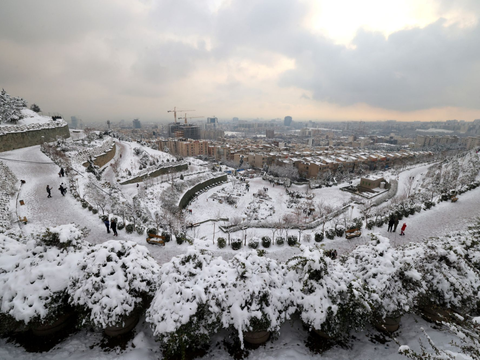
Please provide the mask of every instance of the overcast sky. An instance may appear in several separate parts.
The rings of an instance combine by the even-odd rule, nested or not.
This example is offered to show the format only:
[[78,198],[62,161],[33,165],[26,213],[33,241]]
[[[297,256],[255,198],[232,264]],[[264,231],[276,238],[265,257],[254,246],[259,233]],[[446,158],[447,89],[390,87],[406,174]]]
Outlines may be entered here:
[[167,111],[175,107],[197,110],[189,116],[204,116],[274,119],[290,115],[296,120],[432,120],[463,119],[470,121],[480,117],[480,0],[173,0],[0,0],[0,84],[9,94],[25,98],[30,103],[36,103],[46,112],[60,112],[67,120],[73,114],[87,122],[138,118],[145,122],[170,119]]

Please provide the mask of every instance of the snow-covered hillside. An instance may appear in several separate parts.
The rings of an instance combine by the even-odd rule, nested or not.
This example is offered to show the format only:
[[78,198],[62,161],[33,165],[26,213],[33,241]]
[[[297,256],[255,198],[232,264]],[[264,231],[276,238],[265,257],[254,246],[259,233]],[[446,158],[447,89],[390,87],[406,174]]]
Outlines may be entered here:
[[[119,185],[121,180],[149,169],[174,160],[170,155],[140,145],[108,138],[81,140],[77,143],[59,141],[57,149],[68,156],[54,155],[55,164],[38,146],[2,153],[0,157],[11,173],[5,186],[10,186],[13,180],[18,188],[18,197],[9,195],[10,224],[15,234],[1,250],[1,257],[21,264],[16,271],[24,284],[34,274],[51,274],[52,258],[64,263],[66,258],[60,250],[49,250],[41,257],[30,253],[37,247],[34,243],[47,227],[52,229],[69,224],[68,229],[82,229],[88,247],[96,244],[88,254],[92,258],[109,248],[112,241],[123,240],[146,247],[141,253],[152,257],[159,266],[167,266],[160,272],[164,278],[176,276],[174,262],[186,256],[208,250],[214,259],[207,263],[222,264],[226,274],[231,265],[275,268],[276,274],[285,271],[275,267],[295,256],[305,255],[305,246],[319,245],[324,249],[336,249],[340,255],[358,254],[358,245],[371,244],[372,232],[393,250],[409,242],[422,243],[429,238],[463,230],[479,216],[480,187],[468,187],[478,175],[479,157],[473,152],[440,165],[423,164],[407,169],[401,173],[389,172],[378,174],[388,180],[395,179],[399,182],[397,196],[368,213],[369,218],[385,218],[401,209],[403,214],[408,204],[420,204],[422,210],[404,216],[400,224],[407,223],[406,236],[399,236],[399,232],[387,232],[387,225],[366,228],[364,222],[361,236],[350,240],[340,235],[315,244],[315,235],[326,229],[347,227],[356,219],[364,219],[369,201],[340,190],[341,186],[311,190],[305,185],[294,185],[289,189],[255,178],[242,180],[232,177],[223,185],[209,188],[198,194],[182,214],[167,216],[166,202],[174,194],[180,195],[204,178],[212,175],[208,164],[195,159],[186,159],[190,164],[187,171],[166,174],[137,184]],[[417,315],[407,311],[395,340],[386,337],[369,325],[362,331],[353,330],[347,342],[335,345],[324,352],[321,357],[336,359],[356,359],[405,358],[396,351],[401,344],[420,352],[418,338],[424,338],[421,326],[441,349],[459,352],[459,348],[448,344],[452,340],[460,341],[455,335],[444,328],[427,323]],[[125,350],[105,353],[97,346],[101,341],[101,334],[80,330],[47,353],[32,355],[1,338],[0,359],[115,359],[161,358],[161,352],[150,327],[142,318]],[[281,324],[279,338],[258,349],[249,351],[248,359],[292,358],[307,359],[319,357],[311,352],[312,335],[303,327],[299,316],[293,314],[291,320]],[[76,153],[101,146],[107,141],[116,142],[116,156],[102,168],[87,172]],[[229,358],[236,345],[223,346],[223,339],[231,334],[224,328],[210,340],[210,349],[204,359]],[[145,243],[146,232],[149,228],[186,238],[193,243],[170,241],[163,247]],[[271,263],[263,264],[247,255],[252,251],[247,245],[236,251],[228,243],[228,238],[257,243]],[[71,287],[71,294],[82,292],[88,284],[74,266],[78,261],[69,261],[69,268],[64,271],[77,279],[77,288]],[[240,313],[245,309],[239,307],[239,313],[224,314],[223,324],[242,329]],[[108,232],[102,220],[105,216],[110,219],[117,218],[119,226],[118,237]],[[300,246],[279,245],[275,238],[296,236]],[[155,300],[171,314],[184,315],[174,304],[162,304],[161,297]],[[457,190],[458,202],[440,201],[445,191]],[[17,282],[3,276],[2,290],[15,289]],[[38,283],[20,288],[20,295],[35,292],[34,288],[43,285]],[[69,191],[63,197],[57,189],[61,183],[69,184]],[[190,288],[197,295],[195,284],[179,285],[180,292]],[[219,236],[227,239],[227,246],[220,249],[217,243]],[[425,210],[424,202],[432,199],[436,206]],[[261,244],[264,236],[273,240],[267,248]],[[162,321],[160,315],[150,313],[148,320]],[[60,164],[68,171],[66,177],[59,177]],[[46,185],[53,187],[52,198],[47,198]],[[37,316],[43,311],[32,297]],[[160,296],[173,297],[168,288],[164,289]],[[55,286],[66,287],[67,280],[62,278]],[[245,286],[244,292],[257,286],[256,282]],[[18,217],[25,217],[28,223],[16,222]],[[204,278],[202,283],[215,284]],[[432,183],[432,175],[440,180]],[[448,179],[460,179],[454,184]],[[228,296],[240,299],[240,294]],[[409,302],[401,302],[405,309]],[[126,232],[129,224],[133,230]],[[302,306],[308,306],[305,298]],[[44,265],[45,271],[37,270]],[[190,224],[200,225],[186,228]]]

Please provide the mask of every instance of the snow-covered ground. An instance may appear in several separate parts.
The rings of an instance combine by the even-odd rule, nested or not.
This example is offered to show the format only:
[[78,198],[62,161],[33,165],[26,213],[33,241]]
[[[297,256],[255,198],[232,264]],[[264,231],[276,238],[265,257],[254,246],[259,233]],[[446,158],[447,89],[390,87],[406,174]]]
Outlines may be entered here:
[[[0,158],[10,168],[17,178],[25,181],[20,190],[18,199],[24,201],[25,205],[15,204],[16,216],[27,217],[28,224],[18,223],[18,232],[26,235],[42,231],[46,227],[75,223],[90,230],[86,240],[96,245],[113,239],[97,215],[83,208],[68,192],[64,198],[57,189],[62,182],[66,183],[66,178],[58,178],[59,168],[41,152],[39,146],[27,148],[1,153]],[[218,217],[239,218],[253,217],[248,208],[258,206],[259,219],[278,220],[293,211],[287,205],[285,188],[278,186],[273,186],[259,178],[249,179],[250,190],[246,191],[243,182],[235,181],[211,189],[199,195],[189,207],[193,212],[187,221],[196,222]],[[376,233],[389,238],[394,245],[412,241],[416,242],[452,231],[461,231],[479,215],[480,187],[459,196],[457,203],[443,202],[428,211],[423,211],[403,220],[407,225],[405,237],[398,236],[399,230],[395,233],[389,233],[386,226],[379,228],[375,227],[370,231],[364,229],[361,237],[350,240],[344,238],[326,239],[322,243],[325,248],[336,248],[340,253],[350,251],[356,246],[367,242],[370,238],[369,233]],[[125,351],[104,352],[98,345],[101,339],[101,334],[79,331],[47,353],[39,354],[29,354],[22,348],[0,338],[0,359],[10,360],[45,359],[157,359],[161,356],[158,344],[154,342],[149,328],[142,322],[136,327],[136,335]],[[380,335],[373,328],[363,332],[351,334],[350,343],[345,347],[336,346],[322,354],[323,359],[404,359],[397,353],[398,345],[390,339],[384,344],[379,341]],[[247,359],[309,359],[318,358],[305,344],[309,334],[303,329],[300,321],[294,320],[283,325],[279,339],[251,352]],[[449,343],[454,337],[414,315],[403,317],[401,330],[395,335],[400,344],[419,350],[418,339],[422,337],[421,327],[425,328],[436,344],[451,350]],[[236,253],[228,248],[220,250],[213,242],[221,233],[218,227],[219,223],[206,222],[188,234],[196,239],[192,247],[210,249],[215,255],[230,258]],[[145,244],[145,236],[119,231],[118,239],[130,240],[146,246],[159,264],[167,262],[174,256],[185,253],[190,245],[186,244],[178,245],[172,242],[163,247]],[[314,202],[322,200],[327,206],[338,207],[350,202],[351,195],[334,187],[308,191],[315,194]],[[408,178],[414,177],[414,184],[420,184],[428,166],[421,165],[398,174],[400,194],[406,190]],[[222,344],[223,338],[220,334],[212,340],[211,349],[203,359],[227,359],[231,357]],[[283,261],[300,252],[298,248],[274,245],[267,250],[267,256]],[[134,156],[131,145],[120,142],[118,146],[117,160],[122,153],[121,166],[128,166]],[[213,195],[223,193],[238,196],[237,207],[214,200]],[[252,228],[245,230],[248,237],[273,236],[270,229]],[[265,187],[269,198],[260,203],[252,195]],[[128,185],[121,190],[132,196],[138,191],[135,185]],[[307,193],[306,186],[294,185],[290,190]],[[114,180],[114,173],[109,168],[104,175],[106,179]],[[52,198],[47,198],[46,185],[53,187]],[[360,214],[356,206],[349,216],[354,217]],[[243,237],[244,233],[239,231],[232,237]],[[290,230],[291,234],[298,235],[298,230]],[[303,233],[315,233],[314,228]],[[204,168],[199,165],[194,165],[200,170]]]

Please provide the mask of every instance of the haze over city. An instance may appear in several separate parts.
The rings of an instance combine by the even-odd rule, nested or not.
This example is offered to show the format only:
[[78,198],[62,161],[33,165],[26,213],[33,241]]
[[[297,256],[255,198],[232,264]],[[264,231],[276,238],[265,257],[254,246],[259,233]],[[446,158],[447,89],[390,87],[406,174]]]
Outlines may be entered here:
[[250,1],[83,1],[79,2],[7,0],[2,2],[0,17],[0,84],[13,95],[20,96],[40,105],[44,112],[58,112],[68,120],[73,114],[89,122],[138,118],[142,121],[172,121],[172,116],[166,112],[175,106],[196,109],[196,114],[227,119],[282,118],[290,114],[295,120],[365,120],[431,121],[453,119],[473,120],[479,117],[479,56],[480,30],[479,26],[480,2],[472,0],[447,1],[441,0],[419,1],[294,1],[290,0]]

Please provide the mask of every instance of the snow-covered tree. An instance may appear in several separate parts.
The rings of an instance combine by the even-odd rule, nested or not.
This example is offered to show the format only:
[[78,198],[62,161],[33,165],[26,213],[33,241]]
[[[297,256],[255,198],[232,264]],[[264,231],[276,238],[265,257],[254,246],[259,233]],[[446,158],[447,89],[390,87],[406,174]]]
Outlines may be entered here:
[[11,97],[3,88],[0,94],[0,123],[12,123],[14,124],[24,117],[21,112],[22,109],[26,108],[27,104],[25,100],[19,97]]
[[72,274],[68,288],[69,300],[70,304],[78,308],[81,315],[81,321],[85,324],[90,324],[96,328],[103,329],[107,327],[121,325],[123,320],[141,309],[148,302],[148,298],[152,296],[155,290],[155,282],[159,269],[159,265],[150,255],[146,247],[130,241],[122,241],[112,240],[91,247],[79,261],[78,266],[80,271]]

